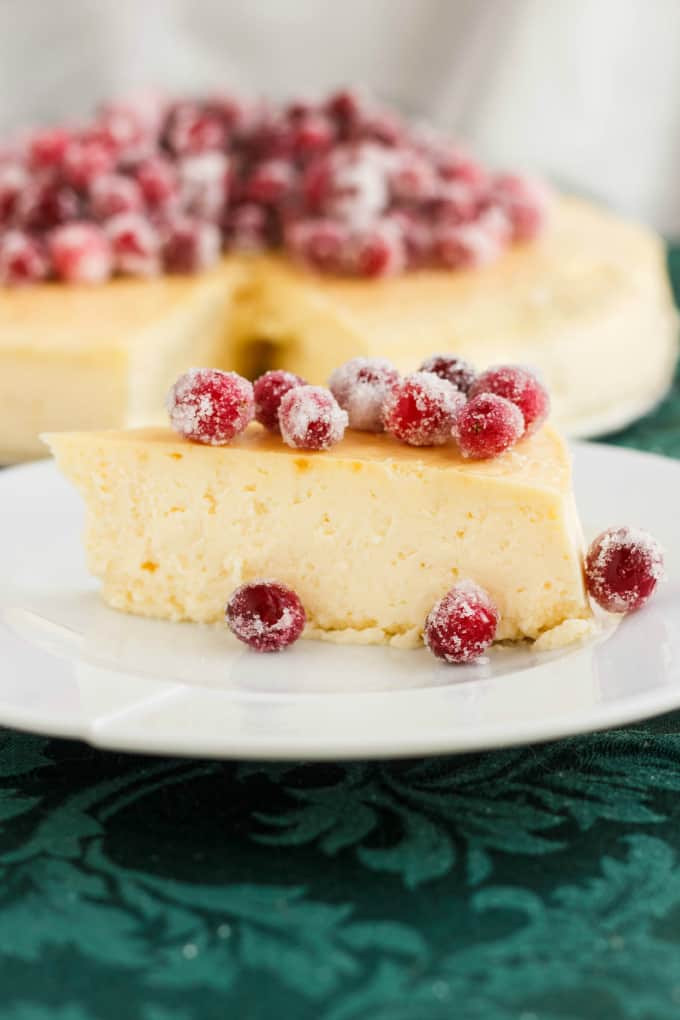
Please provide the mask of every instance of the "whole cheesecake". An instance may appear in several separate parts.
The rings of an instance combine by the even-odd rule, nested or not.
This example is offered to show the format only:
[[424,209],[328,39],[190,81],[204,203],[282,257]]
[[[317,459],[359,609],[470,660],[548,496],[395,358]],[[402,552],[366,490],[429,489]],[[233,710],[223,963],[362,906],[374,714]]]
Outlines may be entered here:
[[388,436],[349,431],[332,449],[318,452],[290,448],[255,422],[228,445],[216,447],[185,441],[166,428],[48,435],[47,439],[62,472],[77,486],[86,504],[86,546],[90,571],[101,579],[103,599],[116,609],[145,616],[210,623],[223,619],[225,603],[237,585],[268,576],[295,589],[308,614],[305,636],[343,643],[386,644],[407,648],[420,644],[427,614],[438,598],[459,581],[473,579],[495,602],[500,618],[496,639],[539,639],[549,648],[586,630],[591,615],[582,577],[582,536],[572,493],[570,461],[563,439],[548,425],[496,458],[466,461],[453,445],[426,448],[410,447]]
[[400,372],[414,371],[433,351],[456,352],[481,369],[498,362],[526,362],[539,369],[552,392],[554,422],[573,435],[592,434],[621,425],[658,401],[670,382],[676,355],[677,327],[660,240],[649,231],[585,202],[563,197],[548,204],[544,190],[518,176],[492,173],[451,142],[345,90],[314,103],[250,104],[228,97],[170,101],[160,98],[106,104],[84,125],[39,130],[0,150],[0,464],[42,456],[41,431],[120,428],[161,422],[164,395],[175,376],[194,365],[222,366],[253,377],[267,368],[285,367],[313,383],[325,383],[333,366],[356,355],[388,357]]

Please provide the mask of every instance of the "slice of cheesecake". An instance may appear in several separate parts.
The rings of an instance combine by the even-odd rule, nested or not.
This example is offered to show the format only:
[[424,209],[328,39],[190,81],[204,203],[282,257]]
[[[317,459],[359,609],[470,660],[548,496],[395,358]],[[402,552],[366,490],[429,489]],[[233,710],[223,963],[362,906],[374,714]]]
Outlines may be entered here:
[[78,486],[87,506],[86,548],[90,570],[102,580],[102,596],[112,607],[140,615],[206,622],[219,621],[232,591],[244,581],[270,577],[294,587],[307,611],[307,635],[337,642],[388,644],[403,647],[418,646],[428,610],[458,579],[471,578],[488,591],[500,611],[499,639],[535,638],[571,620],[590,618],[582,575],[582,538],[572,492],[569,454],[561,437],[549,426],[493,461],[464,461],[453,446],[427,449],[405,446],[384,435],[348,432],[344,440],[325,453],[295,451],[254,423],[228,447],[207,447],[184,441],[167,429],[55,434],[46,437],[64,474]]

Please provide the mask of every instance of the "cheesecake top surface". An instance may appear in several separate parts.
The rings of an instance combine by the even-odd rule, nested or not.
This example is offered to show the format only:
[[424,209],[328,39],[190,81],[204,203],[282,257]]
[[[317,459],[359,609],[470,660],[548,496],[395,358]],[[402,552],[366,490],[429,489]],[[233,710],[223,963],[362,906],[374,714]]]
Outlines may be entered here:
[[71,455],[86,454],[94,448],[116,450],[115,456],[138,455],[152,451],[167,455],[168,459],[175,462],[185,457],[202,460],[207,472],[211,468],[210,459],[217,465],[224,455],[240,454],[251,457],[274,455],[290,458],[301,474],[320,461],[329,465],[343,462],[352,466],[371,464],[393,464],[406,471],[441,470],[475,478],[511,482],[566,492],[571,488],[571,461],[567,446],[561,434],[550,425],[543,426],[536,434],[520,441],[516,446],[497,457],[484,460],[465,459],[454,444],[436,447],[415,447],[404,444],[388,435],[347,430],[342,441],[323,452],[293,449],[285,445],[280,437],[270,433],[257,423],[252,423],[243,433],[229,444],[221,447],[206,446],[183,439],[170,429],[158,427],[115,431],[47,434],[43,439],[62,454],[69,448]]

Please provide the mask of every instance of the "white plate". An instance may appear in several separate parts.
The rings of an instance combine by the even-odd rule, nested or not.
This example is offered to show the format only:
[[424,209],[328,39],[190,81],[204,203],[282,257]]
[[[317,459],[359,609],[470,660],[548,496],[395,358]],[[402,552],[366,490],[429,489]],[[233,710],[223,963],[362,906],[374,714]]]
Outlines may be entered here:
[[79,737],[101,747],[149,752],[237,758],[355,758],[469,751],[557,737],[628,722],[680,706],[680,539],[677,522],[680,464],[657,457],[588,444],[574,444],[577,498],[588,531],[626,521],[649,529],[665,544],[670,578],[650,606],[581,648],[538,654],[527,647],[494,650],[485,666],[453,667],[442,666],[426,653],[303,642],[279,656],[260,656],[245,649],[222,628],[151,621],[118,614],[102,605],[84,568],[80,542],[81,514],[78,499],[49,462],[12,469],[0,474],[2,525],[0,536],[0,724],[53,735]]

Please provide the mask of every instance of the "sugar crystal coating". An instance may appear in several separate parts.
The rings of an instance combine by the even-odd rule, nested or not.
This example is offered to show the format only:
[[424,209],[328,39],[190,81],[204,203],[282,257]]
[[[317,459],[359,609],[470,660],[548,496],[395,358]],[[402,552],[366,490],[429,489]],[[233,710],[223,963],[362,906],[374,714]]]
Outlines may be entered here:
[[623,614],[639,609],[647,602],[664,576],[664,555],[659,543],[649,534],[643,530],[626,526],[608,528],[591,543],[585,562],[585,573],[588,592],[599,605],[608,612]]
[[193,368],[178,378],[168,394],[167,405],[171,426],[181,435],[188,439],[210,445],[225,445],[245,429],[254,416],[254,400],[252,384],[236,373],[204,368]]
[[470,663],[480,658],[494,640],[499,620],[498,610],[486,591],[470,580],[464,580],[452,588],[434,605],[427,618],[424,631],[424,643],[436,657],[452,664]]
[[506,399],[491,393],[483,393],[471,398],[460,410],[456,418],[452,432],[464,457],[476,459],[487,459],[497,456],[512,447],[522,437],[525,428],[522,414],[518,407]]
[[392,386],[385,400],[383,414],[385,429],[397,438],[410,445],[419,446],[442,445],[450,440],[456,416],[466,398],[451,383],[432,373],[420,371],[409,375]]
[[329,387],[339,404],[348,414],[350,428],[372,432],[383,432],[383,406],[391,388],[399,381],[399,374],[394,366],[386,359],[358,357],[345,363],[334,370],[329,379]]
[[451,383],[462,393],[467,394],[475,380],[476,373],[473,367],[465,360],[454,355],[444,354],[433,354],[421,364],[419,371],[430,372]]
[[298,596],[292,589],[276,581],[262,580],[244,584],[236,589],[229,600],[225,613],[227,624],[236,637],[256,651],[268,653],[281,651],[296,641],[304,629],[306,618],[304,609]]
[[289,389],[282,397],[279,408],[279,420],[281,433],[285,443],[292,448],[315,450],[325,450],[342,440],[348,421],[348,415],[339,405],[330,390],[316,386],[304,385]]

